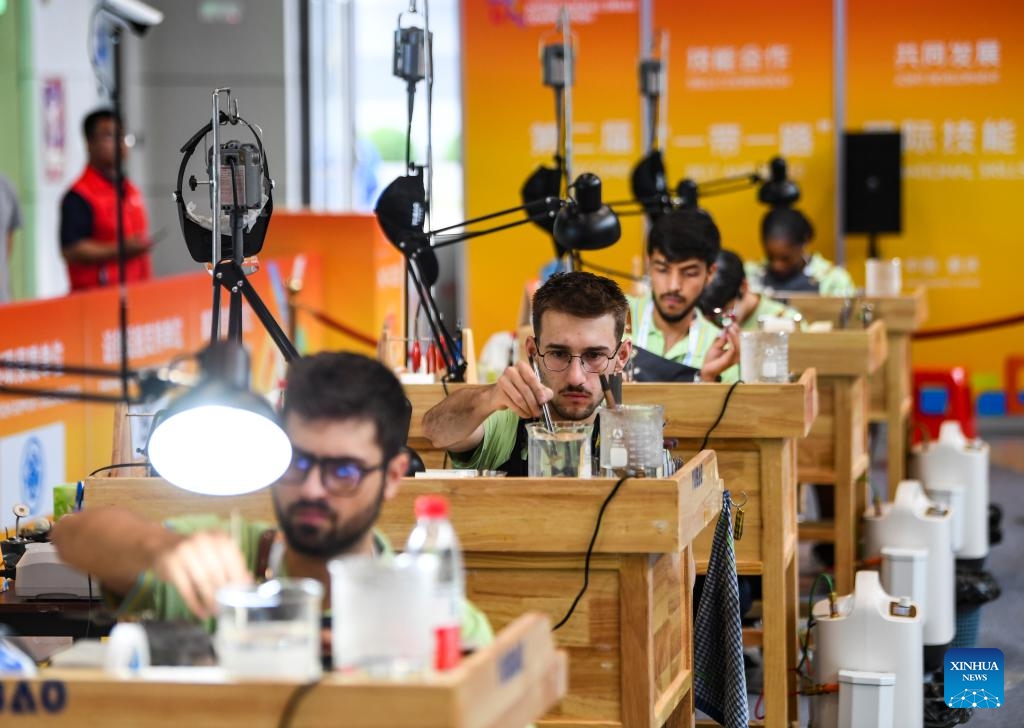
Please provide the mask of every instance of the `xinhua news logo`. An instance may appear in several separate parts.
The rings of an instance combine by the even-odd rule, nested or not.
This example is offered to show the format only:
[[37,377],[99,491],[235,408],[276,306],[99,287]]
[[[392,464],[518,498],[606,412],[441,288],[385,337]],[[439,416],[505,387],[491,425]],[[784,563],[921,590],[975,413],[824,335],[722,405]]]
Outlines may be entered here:
[[954,708],[998,708],[1003,705],[1004,689],[1004,657],[1001,650],[993,648],[956,648],[946,651],[944,661],[944,696],[947,706]]

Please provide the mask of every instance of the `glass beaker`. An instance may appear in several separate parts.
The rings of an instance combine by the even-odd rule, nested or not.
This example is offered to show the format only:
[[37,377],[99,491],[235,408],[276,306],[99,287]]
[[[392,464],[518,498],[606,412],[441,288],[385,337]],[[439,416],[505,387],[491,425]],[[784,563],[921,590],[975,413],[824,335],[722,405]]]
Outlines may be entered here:
[[628,473],[650,477],[662,476],[664,463],[663,442],[664,408],[660,405],[621,405],[612,409],[604,408],[599,411],[601,432],[600,445],[600,472],[603,477],[620,477]]
[[432,604],[439,563],[435,554],[403,555],[390,559],[355,556],[332,560],[328,566],[331,576],[332,608],[332,648],[334,669],[378,679],[409,679],[428,675],[434,664],[435,642]]
[[898,257],[891,259],[869,259],[865,261],[865,294],[872,297],[899,296],[902,288],[901,261]]
[[219,608],[215,645],[220,665],[230,674],[245,677],[276,677],[305,680],[316,679],[321,673],[320,617],[323,599],[323,586],[315,580],[282,578],[255,585],[232,585],[221,588],[217,593]]
[[528,440],[528,477],[558,477],[586,478],[591,476],[591,438],[593,426],[591,424],[572,422],[555,422],[553,431],[548,431],[544,424],[535,422],[526,425]]
[[779,383],[788,383],[788,334],[784,332],[768,331],[743,331],[740,335],[740,363],[741,379],[746,382]]

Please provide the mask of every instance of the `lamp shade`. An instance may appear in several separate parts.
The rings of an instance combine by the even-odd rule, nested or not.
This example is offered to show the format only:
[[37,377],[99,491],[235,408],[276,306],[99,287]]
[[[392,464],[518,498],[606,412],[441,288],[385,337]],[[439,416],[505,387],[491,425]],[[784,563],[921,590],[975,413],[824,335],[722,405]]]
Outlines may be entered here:
[[148,445],[150,462],[160,475],[175,486],[197,493],[213,495],[234,495],[255,491],[275,482],[288,466],[291,458],[291,447],[287,436],[277,423],[273,410],[266,401],[248,389],[248,356],[240,345],[219,342],[200,354],[205,376],[199,385],[175,400],[152,432]]
[[602,204],[600,178],[590,173],[584,173],[574,182],[575,198],[562,208],[556,216],[553,233],[557,244],[568,250],[594,250],[606,248],[618,241],[621,236],[621,227],[617,215],[606,205]]
[[760,202],[776,207],[786,207],[795,203],[800,198],[800,191],[796,184],[788,178],[788,169],[785,160],[781,157],[774,157],[770,162],[770,178],[759,188],[758,197]]

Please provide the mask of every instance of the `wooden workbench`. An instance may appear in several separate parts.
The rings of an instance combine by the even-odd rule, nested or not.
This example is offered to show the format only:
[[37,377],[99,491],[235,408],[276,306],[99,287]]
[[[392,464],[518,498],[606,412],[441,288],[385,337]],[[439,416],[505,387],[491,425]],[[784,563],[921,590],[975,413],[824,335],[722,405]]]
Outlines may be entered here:
[[[689,726],[692,719],[692,585],[694,574],[689,544],[720,511],[722,486],[714,453],[705,451],[692,458],[672,478],[627,480],[607,507],[593,553],[589,587],[571,619],[554,636],[570,657],[569,690],[561,704],[537,723],[550,726]],[[543,611],[555,623],[565,614],[582,584],[584,559],[601,505],[616,481],[609,479],[458,478],[445,480],[405,479],[395,499],[386,503],[377,524],[395,545],[403,544],[414,523],[413,501],[419,494],[444,493],[451,503],[451,520],[462,542],[467,570],[467,594],[499,630],[527,611]],[[267,491],[230,498],[201,496],[176,489],[159,479],[93,478],[86,485],[86,508],[118,503],[156,520],[185,513],[208,512],[227,516],[233,508],[250,520],[273,520],[272,506]]]
[[[815,373],[807,370],[794,384],[739,384],[707,447],[715,449],[719,471],[736,504],[747,498],[744,538],[735,542],[738,572],[762,577],[763,630],[748,631],[747,640],[764,645],[766,725],[786,726],[798,720],[793,671],[798,658],[796,630],[798,593],[796,564],[797,518],[796,441],[808,434],[819,409]],[[705,435],[718,416],[731,385],[714,383],[690,384],[623,384],[625,403],[657,403],[665,406],[665,437],[678,439],[678,453],[688,458],[696,454]],[[405,389],[413,407],[409,444],[416,449],[428,467],[441,467],[445,453],[434,448],[422,431],[422,415],[445,395],[440,385],[408,385]],[[706,570],[713,529],[709,529],[693,543],[699,573]]]
[[[798,715],[793,668],[798,660],[797,624],[798,594],[796,554],[797,532],[797,442],[808,434],[818,412],[816,373],[809,369],[793,384],[738,384],[707,446],[716,452],[722,477],[736,504],[746,499],[744,534],[735,544],[738,573],[761,576],[763,629],[745,631],[745,639],[763,646],[765,726],[796,726]],[[731,384],[623,384],[623,400],[627,403],[659,403],[665,407],[664,437],[678,440],[678,451],[686,457],[697,451],[712,424],[718,419]],[[709,528],[694,544],[699,572],[705,572],[713,534]]]
[[303,683],[274,680],[233,681],[214,671],[195,671],[190,668],[166,668],[144,671],[133,677],[116,677],[96,670],[44,669],[34,678],[19,679],[11,674],[0,675],[0,712],[5,728],[45,726],[78,728],[118,726],[144,726],[151,728],[190,726],[216,726],[226,728],[273,728],[283,724],[282,719],[294,702],[294,711],[286,725],[308,727],[387,728],[520,728],[545,712],[565,694],[567,670],[566,653],[555,650],[548,619],[536,613],[520,617],[499,634],[493,644],[468,657],[454,670],[418,681],[402,682],[370,681],[331,673],[308,689]]
[[800,311],[808,321],[828,320],[837,325],[846,300],[852,303],[848,327],[860,327],[859,316],[864,303],[873,305],[874,319],[886,322],[888,351],[885,367],[869,378],[870,392],[870,421],[887,423],[887,489],[890,496],[895,493],[895,488],[906,476],[906,461],[909,450],[909,418],[913,405],[911,343],[912,334],[921,328],[927,319],[927,300],[925,288],[920,288],[900,296],[890,297],[828,297],[787,292],[784,299]]
[[835,511],[834,518],[802,523],[799,528],[800,539],[834,542],[835,546],[835,569],[836,589],[842,594],[852,591],[858,539],[858,523],[866,504],[863,479],[869,467],[869,455],[867,446],[869,394],[867,378],[884,366],[887,349],[886,327],[883,321],[876,321],[866,329],[851,329],[817,333],[798,332],[790,336],[788,344],[790,367],[798,371],[814,367],[818,377],[819,413],[808,436],[799,442],[797,471],[800,482],[833,486]]

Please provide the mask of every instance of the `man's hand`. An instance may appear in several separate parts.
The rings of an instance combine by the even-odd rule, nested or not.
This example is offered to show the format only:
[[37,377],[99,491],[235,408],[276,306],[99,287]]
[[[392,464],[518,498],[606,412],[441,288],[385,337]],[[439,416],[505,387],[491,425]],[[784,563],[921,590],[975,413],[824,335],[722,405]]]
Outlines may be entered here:
[[131,236],[125,238],[126,255],[131,256],[137,256],[147,253],[152,249],[153,245],[152,241],[146,236]]
[[247,568],[240,550],[227,534],[215,531],[201,532],[169,542],[153,560],[153,570],[159,579],[175,587],[191,611],[198,617],[204,619],[215,615],[217,610],[216,593],[219,588],[228,584],[251,584],[254,578]]
[[739,334],[736,325],[730,325],[716,338],[706,353],[703,366],[700,372],[701,382],[713,382],[724,371],[738,362],[740,354],[739,343]]
[[497,381],[493,390],[494,402],[494,409],[512,409],[520,418],[531,419],[541,416],[541,406],[555,397],[553,391],[539,380],[528,361],[520,360],[515,365],[507,367]]

